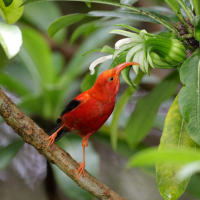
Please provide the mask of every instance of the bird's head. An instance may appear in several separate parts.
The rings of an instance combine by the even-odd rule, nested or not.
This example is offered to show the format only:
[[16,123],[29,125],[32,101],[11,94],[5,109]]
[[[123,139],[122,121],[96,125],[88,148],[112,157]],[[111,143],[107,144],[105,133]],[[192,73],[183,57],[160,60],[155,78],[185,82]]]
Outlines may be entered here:
[[120,83],[120,81],[119,76],[121,71],[125,68],[131,65],[139,65],[138,63],[132,62],[127,62],[119,65],[114,68],[104,71],[97,79],[92,89],[94,89],[102,94],[107,94],[111,96],[116,96],[117,93],[119,89]]

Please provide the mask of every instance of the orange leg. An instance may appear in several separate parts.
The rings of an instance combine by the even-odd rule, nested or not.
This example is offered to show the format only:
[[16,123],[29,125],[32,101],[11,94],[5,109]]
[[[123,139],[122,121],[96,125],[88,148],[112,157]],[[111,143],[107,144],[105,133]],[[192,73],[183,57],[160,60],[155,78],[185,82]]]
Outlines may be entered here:
[[50,140],[47,146],[47,147],[54,143],[56,136],[57,138],[57,133],[66,125],[63,124],[62,126],[49,137],[46,139],[44,140]]
[[83,138],[82,142],[83,152],[83,163],[79,162],[79,164],[78,162],[79,166],[78,170],[74,173],[79,173],[76,179],[75,180],[79,179],[79,178],[82,173],[84,178],[85,176],[85,171],[84,173],[85,163],[85,147],[89,146],[88,145],[88,143],[87,143],[89,138],[91,134],[89,135],[87,135],[87,136]]

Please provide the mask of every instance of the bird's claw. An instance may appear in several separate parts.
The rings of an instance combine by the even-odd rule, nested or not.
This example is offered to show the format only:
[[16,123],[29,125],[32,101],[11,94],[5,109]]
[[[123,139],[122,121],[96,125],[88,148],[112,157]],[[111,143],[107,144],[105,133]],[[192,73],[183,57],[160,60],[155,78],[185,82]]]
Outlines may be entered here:
[[54,143],[55,139],[55,137],[53,135],[44,140],[49,140],[49,142],[46,148],[52,144]]
[[84,173],[85,163],[83,163],[79,162],[79,164],[78,162],[79,166],[78,170],[74,173],[79,173],[76,179],[74,180],[78,180],[81,174],[83,174],[83,177],[85,177],[85,171]]

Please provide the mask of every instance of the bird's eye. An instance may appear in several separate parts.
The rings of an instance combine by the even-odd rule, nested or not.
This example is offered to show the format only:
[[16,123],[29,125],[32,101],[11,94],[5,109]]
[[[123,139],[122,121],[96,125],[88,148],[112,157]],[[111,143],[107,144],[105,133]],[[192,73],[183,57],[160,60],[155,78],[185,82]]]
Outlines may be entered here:
[[113,81],[115,79],[112,77],[108,80]]

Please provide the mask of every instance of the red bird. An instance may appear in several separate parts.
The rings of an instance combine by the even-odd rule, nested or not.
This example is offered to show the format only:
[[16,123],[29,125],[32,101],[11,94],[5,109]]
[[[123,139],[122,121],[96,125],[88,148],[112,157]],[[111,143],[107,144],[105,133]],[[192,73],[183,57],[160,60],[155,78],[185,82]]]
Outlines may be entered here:
[[83,151],[83,163],[78,162],[80,166],[76,173],[79,173],[76,179],[77,180],[82,173],[84,177],[85,175],[84,171],[85,165],[85,149],[88,145],[88,141],[89,137],[99,129],[106,121],[111,114],[114,108],[115,104],[116,96],[118,92],[120,84],[119,73],[126,67],[132,65],[139,65],[138,63],[132,62],[126,62],[128,63],[123,63],[119,65],[112,69],[103,72],[97,79],[92,88],[82,93],[75,98],[67,105],[65,109],[57,120],[57,123],[61,124],[58,126],[49,133],[50,137],[45,140],[49,140],[47,147],[52,144],[63,136],[63,132],[70,132],[75,131],[79,136],[83,137],[82,143]]

